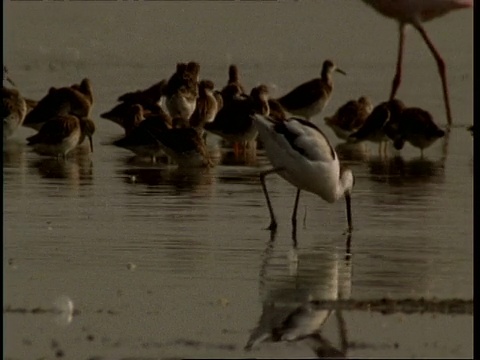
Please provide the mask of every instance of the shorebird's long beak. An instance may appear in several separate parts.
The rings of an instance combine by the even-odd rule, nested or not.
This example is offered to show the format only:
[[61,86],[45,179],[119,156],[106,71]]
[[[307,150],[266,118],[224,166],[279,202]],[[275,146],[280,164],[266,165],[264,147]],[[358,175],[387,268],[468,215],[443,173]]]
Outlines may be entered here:
[[90,148],[92,154],[93,152],[93,140],[92,136],[88,136],[90,144]]
[[347,191],[344,196],[345,196],[346,205],[347,217],[348,228],[348,232],[351,233],[353,229],[352,223],[351,206],[351,196]]
[[347,75],[346,72],[345,72],[342,70],[338,68],[336,68],[335,71],[340,73],[344,75]]

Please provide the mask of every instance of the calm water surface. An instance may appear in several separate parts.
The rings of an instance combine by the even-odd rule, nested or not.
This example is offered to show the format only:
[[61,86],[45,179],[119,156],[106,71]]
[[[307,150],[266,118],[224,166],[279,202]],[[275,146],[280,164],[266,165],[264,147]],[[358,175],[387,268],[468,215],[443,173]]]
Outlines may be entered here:
[[[342,318],[323,310],[314,313],[322,324],[320,337],[294,342],[260,342],[261,335],[280,324],[290,312],[310,300],[405,298],[473,299],[473,138],[464,128],[473,123],[473,11],[460,11],[426,25],[447,63],[454,125],[449,137],[426,150],[423,158],[411,145],[385,159],[378,157],[376,144],[367,144],[351,149],[340,142],[321,120],[351,98],[368,95],[377,103],[388,97],[396,54],[397,26],[360,2],[225,3],[203,2],[113,3],[5,2],[4,60],[22,94],[39,100],[52,87],[76,83],[87,75],[94,85],[95,152],[80,147],[65,163],[40,156],[25,146],[25,138],[34,132],[23,127],[4,147],[4,355],[10,359],[65,357],[75,359],[218,357],[309,357],[333,354],[341,348],[339,327],[346,338],[347,357],[473,357],[473,315],[414,314],[342,311]],[[177,61],[199,60],[202,76],[223,87],[229,63],[238,63],[246,88],[267,82],[276,96],[317,75],[325,58],[331,58],[349,75],[336,77],[333,98],[323,113],[312,120],[328,135],[346,165],[354,170],[356,183],[352,201],[354,226],[350,249],[351,257],[346,258],[344,201],[331,205],[311,194],[302,193],[295,249],[289,220],[296,190],[279,177],[271,176],[267,181],[280,225],[274,238],[265,228],[270,220],[257,173],[269,164],[262,151],[251,161],[238,161],[211,136],[209,149],[223,160],[211,170],[180,170],[175,167],[132,160],[132,153],[107,144],[123,134],[120,127],[98,116],[112,107],[120,94],[148,86],[172,74]],[[440,82],[434,62],[419,36],[412,29],[407,36],[403,81],[398,96],[409,105],[427,108],[442,127],[446,124]],[[73,319],[52,310],[65,308],[69,298],[75,305]],[[243,349],[250,340],[250,353]]]

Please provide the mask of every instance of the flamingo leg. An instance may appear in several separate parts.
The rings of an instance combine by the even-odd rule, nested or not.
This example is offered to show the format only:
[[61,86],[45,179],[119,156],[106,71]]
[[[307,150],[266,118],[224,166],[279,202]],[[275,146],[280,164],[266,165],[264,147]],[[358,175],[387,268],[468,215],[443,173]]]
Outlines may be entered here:
[[428,47],[436,61],[438,70],[441,78],[443,91],[444,101],[446,109],[448,125],[452,125],[451,107],[450,109],[449,96],[446,74],[446,68],[445,63],[439,52],[431,41],[427,33],[423,27],[419,22],[418,24],[414,24],[415,28],[418,30]]
[[343,316],[342,311],[338,309],[338,310],[335,311],[336,316],[339,335],[341,346],[341,353],[346,355],[348,348],[347,328],[346,323]]
[[394,98],[401,82],[402,68],[403,52],[404,48],[405,30],[405,23],[399,23],[399,36],[398,51],[396,68],[396,72],[392,83],[392,87],[389,100],[395,99]]

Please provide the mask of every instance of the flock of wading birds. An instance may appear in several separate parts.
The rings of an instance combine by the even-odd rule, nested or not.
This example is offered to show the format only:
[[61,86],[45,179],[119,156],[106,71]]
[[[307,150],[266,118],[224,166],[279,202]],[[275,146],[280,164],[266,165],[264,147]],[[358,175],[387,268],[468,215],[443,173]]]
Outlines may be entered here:
[[[350,200],[355,178],[351,170],[341,167],[336,152],[325,135],[310,119],[321,112],[328,102],[332,92],[334,72],[345,73],[329,60],[324,60],[320,77],[301,84],[277,99],[270,98],[268,86],[264,85],[255,86],[248,94],[241,83],[237,66],[230,65],[227,85],[217,91],[212,81],[200,78],[200,66],[198,62],[178,63],[175,71],[168,80],[163,80],[144,90],[126,93],[118,98],[119,105],[100,115],[124,128],[125,136],[112,144],[131,150],[137,155],[151,157],[153,161],[164,153],[180,166],[191,167],[213,166],[205,141],[208,132],[218,135],[233,145],[235,153],[245,152],[248,144],[259,139],[273,168],[259,173],[271,218],[269,229],[276,230],[277,224],[264,179],[268,174],[277,173],[298,189],[291,221],[295,224],[300,192],[304,190],[316,194],[331,204],[343,196],[346,201],[348,232],[353,229]],[[434,122],[429,111],[416,107],[408,107],[395,97],[401,78],[401,66],[405,24],[410,23],[420,32],[436,60],[442,82],[448,125],[452,124],[444,62],[420,23],[447,13],[456,7],[439,9],[434,13],[426,5],[439,6],[440,1],[419,2],[415,7],[409,1],[398,1],[397,8],[389,9],[391,1],[364,1],[383,14],[399,21],[400,41],[397,69],[389,100],[374,106],[366,95],[348,102],[339,108],[334,115],[325,118],[325,122],[339,138],[352,142],[369,141],[379,143],[379,153],[386,152],[386,143],[391,140],[398,151],[408,142],[422,151],[446,134]],[[89,116],[93,101],[92,83],[86,77],[81,83],[59,88],[53,88],[39,101],[23,98],[16,89],[3,86],[4,126],[4,143],[21,125],[35,129],[38,133],[26,139],[37,153],[66,158],[67,154],[88,138],[93,152],[92,137],[95,131],[95,124]],[[15,86],[4,66],[4,80]],[[453,4],[456,0],[442,1]],[[465,1],[464,7],[472,3]]]

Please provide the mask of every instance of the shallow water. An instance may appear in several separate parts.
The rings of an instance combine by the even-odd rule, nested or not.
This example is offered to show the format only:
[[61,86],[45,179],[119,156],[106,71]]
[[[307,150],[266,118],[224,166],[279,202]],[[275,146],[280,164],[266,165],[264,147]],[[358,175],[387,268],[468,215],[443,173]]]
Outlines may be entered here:
[[[473,299],[473,139],[465,128],[473,122],[473,11],[459,11],[425,25],[447,63],[454,125],[449,136],[425,151],[424,158],[408,144],[399,154],[390,149],[388,159],[379,158],[374,143],[353,148],[343,145],[321,120],[349,99],[368,94],[377,103],[387,98],[394,67],[397,35],[395,22],[382,18],[361,2],[323,2],[227,3],[154,2],[150,3],[5,2],[4,61],[23,95],[39,100],[50,87],[75,83],[88,75],[94,86],[93,116],[97,125],[93,155],[79,147],[65,163],[38,155],[25,146],[25,138],[34,132],[23,127],[4,147],[4,355],[8,359],[65,357],[91,359],[213,357],[293,357],[337,354],[345,337],[344,355],[350,357],[473,357],[473,315],[465,314],[415,313],[350,310],[313,312],[322,325],[320,338],[291,342],[259,342],[258,337],[280,324],[288,314],[309,300],[340,299]],[[116,96],[147,86],[171,75],[177,61],[199,60],[202,77],[212,79],[220,88],[226,81],[228,63],[237,63],[247,89],[263,81],[278,95],[319,73],[321,64],[328,56],[349,74],[335,76],[334,95],[324,112],[312,120],[324,130],[357,179],[352,200],[354,227],[349,250],[346,246],[344,203],[328,204],[312,194],[302,193],[296,237],[298,247],[293,247],[290,217],[296,190],[274,175],[267,179],[280,227],[274,239],[265,228],[270,220],[257,173],[269,164],[262,151],[250,162],[236,160],[210,136],[209,145],[223,160],[211,170],[181,170],[176,167],[133,160],[130,152],[106,144],[122,134],[122,129],[98,116],[115,105]],[[433,60],[418,35],[411,29],[407,36],[403,83],[397,96],[409,105],[427,108],[442,127],[446,123],[439,79]],[[56,313],[68,305],[72,300],[74,313]],[[250,352],[243,349],[250,339],[254,343]]]

